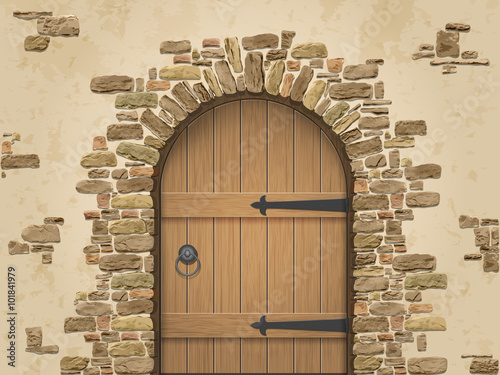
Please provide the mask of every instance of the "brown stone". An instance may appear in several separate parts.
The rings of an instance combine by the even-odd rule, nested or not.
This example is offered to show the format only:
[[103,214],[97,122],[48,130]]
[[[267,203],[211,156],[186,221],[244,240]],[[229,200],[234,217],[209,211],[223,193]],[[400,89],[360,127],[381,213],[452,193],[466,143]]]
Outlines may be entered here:
[[42,344],[42,328],[40,327],[29,327],[31,328],[26,328],[25,330],[27,337],[27,345],[28,347],[33,346],[40,347]]
[[440,30],[436,35],[436,53],[438,57],[459,57],[459,32],[448,32]]
[[203,48],[208,47],[220,47],[220,39],[216,38],[204,38],[202,42],[202,46]]
[[374,84],[374,94],[375,98],[379,99],[383,99],[384,97],[384,83],[381,81],[379,81]]
[[266,91],[273,95],[278,95],[284,72],[285,68],[285,63],[282,61],[277,61],[272,63],[271,67],[267,76],[266,85]]
[[497,253],[485,253],[483,257],[483,268],[484,272],[499,272],[499,254]]
[[424,58],[433,58],[435,57],[435,53],[430,51],[425,51],[423,52],[419,52],[412,54],[412,59],[414,60],[418,60]]
[[249,37],[242,38],[242,45],[244,49],[249,50],[267,48],[277,48],[279,43],[279,36],[274,34],[268,33],[264,34],[261,34]]
[[418,358],[408,358],[408,372],[411,374],[438,374],[446,372],[447,368],[447,359],[440,357],[422,357]]
[[116,124],[108,125],[107,130],[107,139],[110,140],[137,139],[143,139],[143,129],[140,123],[134,123],[132,124]]
[[106,271],[116,271],[137,270],[141,270],[142,266],[142,257],[136,255],[120,254],[115,254],[111,255],[106,255],[101,257],[99,262],[99,266],[101,270]]
[[164,141],[168,140],[174,133],[174,129],[163,121],[150,110],[150,109],[146,109],[141,116],[140,120],[142,124],[148,128],[151,132]]
[[441,166],[434,164],[423,164],[418,166],[405,168],[405,176],[408,180],[412,180],[432,178],[441,178]]
[[384,347],[383,343],[355,343],[353,347],[353,354],[356,355],[373,355],[384,354]]
[[366,116],[362,116],[359,123],[359,128],[362,129],[382,129],[389,128],[390,124],[389,117],[387,116],[378,116],[374,117]]
[[140,356],[145,356],[146,352],[144,344],[141,342],[121,342],[112,344],[111,345],[109,350],[109,354],[114,357],[119,357]]
[[358,65],[347,65],[344,69],[343,75],[344,79],[355,80],[366,78],[374,78],[378,76],[378,65],[370,64],[360,64]]
[[25,241],[46,243],[49,242],[60,242],[60,234],[58,226],[54,224],[45,224],[43,225],[30,225],[23,229],[21,235]]
[[14,11],[12,16],[22,19],[26,20],[30,20],[38,18],[44,16],[51,16],[53,15],[52,11]]
[[85,369],[88,365],[90,359],[86,357],[76,356],[64,356],[60,361],[60,366],[61,370],[72,370],[79,371]]
[[91,91],[98,93],[113,93],[127,91],[134,91],[134,80],[132,77],[121,75],[109,75],[107,76],[100,76],[92,78],[90,85]]
[[434,256],[426,254],[407,254],[396,256],[393,261],[393,267],[395,270],[402,271],[412,272],[428,270],[434,270],[436,266],[436,259]]
[[80,302],[76,307],[76,311],[79,315],[92,316],[104,315],[108,315],[113,313],[113,309],[111,305],[107,303],[101,302]]
[[40,160],[38,155],[34,154],[13,154],[11,155],[6,155],[2,156],[1,161],[1,168],[4,169],[31,168],[40,168]]
[[354,82],[350,83],[345,83],[333,84],[330,89],[329,94],[331,98],[336,100],[351,99],[360,99],[365,98],[369,99],[372,95],[373,89],[371,85],[364,83],[359,83]]
[[121,180],[117,181],[116,186],[118,192],[123,193],[137,192],[148,191],[153,191],[154,182],[152,178],[146,177],[131,178],[133,179]]
[[116,251],[121,252],[137,252],[152,251],[154,244],[154,237],[147,235],[123,235],[114,237],[114,246]]
[[204,83],[198,83],[193,85],[193,88],[196,94],[202,103],[203,102],[207,102],[211,100],[211,97],[209,93],[203,84]]
[[463,60],[459,59],[441,58],[437,58],[430,61],[430,65],[434,66],[439,65],[447,64],[460,65],[481,65],[486,66],[490,65],[490,63],[489,59],[477,59],[479,60],[473,59],[467,59]]
[[202,50],[200,55],[204,58],[222,58],[222,60],[225,56],[225,53],[223,48],[219,48],[215,49]]
[[385,277],[369,277],[365,278],[357,278],[354,283],[354,291],[361,292],[381,291],[388,289],[389,285],[389,279]]
[[478,52],[476,51],[464,51],[463,53],[462,51],[461,57],[464,59],[474,59],[478,58]]
[[292,73],[289,73],[284,76],[282,88],[280,94],[283,97],[287,97],[290,95],[290,91],[295,77]]
[[133,93],[125,93],[117,95],[115,101],[115,107],[120,108],[135,109],[141,107],[156,107],[158,103],[158,97],[156,93],[152,92],[135,92]]
[[283,30],[281,33],[281,48],[290,48],[294,37],[295,37],[296,33],[295,31],[291,31]]
[[368,210],[383,209],[389,209],[389,200],[386,195],[372,194],[368,194],[366,195],[358,195],[354,196],[353,201],[353,209],[356,211]]
[[346,144],[352,143],[353,142],[361,138],[362,138],[362,134],[357,127],[355,129],[345,132],[340,135],[340,139]]
[[49,45],[50,41],[50,37],[48,36],[36,35],[30,35],[25,38],[24,43],[24,49],[27,51],[43,51],[47,49]]
[[274,50],[269,50],[266,55],[266,59],[270,61],[277,60],[286,59],[288,50],[284,49],[276,49]]
[[63,16],[42,16],[37,19],[37,30],[39,34],[42,34],[54,36],[78,36],[80,29],[79,22],[78,18],[74,15],[67,15]]
[[447,23],[445,27],[446,30],[449,30],[466,32],[470,31],[470,27],[471,28],[469,24],[461,23],[455,23],[451,22],[453,23]]
[[384,222],[380,220],[356,220],[353,225],[353,232],[358,233],[362,232],[367,233],[373,233],[380,232],[384,231]]
[[96,321],[94,317],[71,317],[65,319],[64,326],[64,330],[66,333],[73,332],[96,331]]
[[440,194],[433,192],[409,192],[406,196],[406,203],[408,207],[430,207],[438,205],[440,202]]
[[470,374],[498,374],[499,370],[499,360],[495,359],[483,358],[474,358],[471,363],[470,368]]
[[356,111],[349,114],[335,123],[332,128],[332,130],[339,134],[346,130],[349,126],[360,118],[360,113]]
[[235,94],[237,90],[235,81],[228,64],[224,59],[223,61],[218,61],[214,64],[215,66],[215,70],[219,79],[222,89],[226,94]]
[[406,120],[404,121],[397,121],[395,125],[395,136],[420,135],[427,135],[427,128],[425,120]]
[[93,291],[95,292],[88,293],[88,299],[91,300],[95,301],[96,300],[105,300],[109,299],[109,292],[101,291]]
[[225,38],[224,42],[228,60],[231,65],[232,65],[233,69],[236,73],[242,72],[243,68],[241,58],[241,52],[238,41],[237,37],[232,37],[228,38]]
[[263,54],[260,52],[249,52],[245,59],[245,80],[246,86],[249,91],[253,93],[258,93],[263,91],[264,87],[264,80],[265,75],[263,67]]
[[191,43],[189,40],[185,40],[177,41],[170,40],[166,41],[163,41],[160,45],[160,53],[169,53],[178,54],[187,53],[191,51]]
[[366,254],[359,254],[356,256],[355,263],[357,265],[365,265],[374,264],[376,260],[376,254],[370,253]]
[[116,358],[114,361],[114,369],[117,374],[144,374],[153,372],[154,366],[154,359],[149,357],[133,357],[129,358]]
[[375,180],[370,183],[370,191],[374,193],[386,193],[384,194],[406,192],[406,183],[402,181],[388,180]]
[[327,67],[328,71],[333,72],[341,72],[342,70],[344,59],[342,58],[336,58],[334,59],[327,59]]
[[102,234],[107,235],[108,233],[108,222],[105,220],[94,220],[93,223],[92,228],[92,232],[94,235],[98,235]]
[[117,154],[128,159],[136,161],[142,161],[149,164],[154,165],[158,162],[160,154],[157,151],[146,146],[128,142],[121,142],[117,148],[116,151]]
[[59,351],[59,347],[56,345],[47,345],[49,346],[31,347],[26,348],[26,352],[38,354],[57,354]]
[[353,362],[353,366],[355,370],[359,370],[372,371],[378,369],[382,364],[383,360],[384,359],[380,357],[364,356],[358,356],[356,357],[355,357]]
[[217,79],[212,69],[208,68],[203,70],[203,74],[206,81],[210,89],[213,93],[215,96],[219,97],[223,95],[223,93],[220,87]]
[[339,119],[348,111],[350,107],[348,103],[344,101],[340,101],[333,106],[324,114],[323,119],[327,124],[331,126],[332,125]]
[[352,328],[354,333],[375,332],[387,332],[389,329],[389,322],[387,317],[355,317],[353,320],[353,324]]
[[346,145],[346,151],[350,159],[357,159],[363,157],[380,152],[383,148],[382,147],[382,142],[379,136],[374,138]]
[[142,313],[148,314],[153,312],[154,302],[150,300],[140,299],[130,301],[126,302],[120,302],[116,305],[117,313],[120,315],[143,314]]
[[404,304],[395,302],[375,302],[370,305],[369,310],[371,314],[376,315],[400,315],[406,313],[406,308]]
[[23,243],[18,241],[9,241],[8,246],[8,251],[10,255],[21,254],[28,254],[29,252],[29,246],[27,243]]
[[183,82],[176,84],[172,90],[172,94],[182,106],[186,111],[190,113],[194,111],[199,107],[199,103],[190,93],[187,89]]
[[327,58],[328,54],[326,46],[322,43],[304,43],[302,44],[298,44],[293,47],[291,51],[291,56],[296,59],[305,58]]
[[359,248],[373,248],[378,247],[381,243],[383,238],[381,235],[369,234],[356,234],[354,238],[354,247]]
[[110,171],[105,169],[92,169],[88,171],[88,177],[91,178],[108,178],[110,173]]
[[387,163],[386,156],[382,154],[378,154],[376,155],[370,156],[365,159],[365,163],[366,167],[371,168],[377,168],[385,166]]
[[83,180],[78,182],[76,186],[76,190],[80,193],[94,193],[92,194],[98,193],[111,192],[113,189],[112,183],[107,181],[93,180]]
[[151,289],[134,289],[129,292],[129,296],[131,299],[142,298],[153,298],[154,294],[154,291]]
[[459,220],[459,227],[462,228],[475,228],[479,227],[479,219],[476,217],[474,217],[466,215],[460,215]]
[[154,277],[152,274],[148,273],[134,272],[136,273],[115,274],[111,281],[111,287],[114,289],[123,289],[128,290],[136,288],[152,288],[154,285]]

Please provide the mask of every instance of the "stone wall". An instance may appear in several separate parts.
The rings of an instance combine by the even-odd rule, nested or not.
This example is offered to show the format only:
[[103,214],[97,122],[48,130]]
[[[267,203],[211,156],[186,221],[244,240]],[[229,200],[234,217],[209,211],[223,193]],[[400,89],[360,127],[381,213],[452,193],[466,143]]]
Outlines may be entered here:
[[483,260],[483,268],[484,272],[499,272],[499,219],[485,218],[479,220],[479,218],[467,215],[460,215],[459,220],[459,227],[463,229],[468,228],[472,228],[475,236],[475,246],[479,248],[480,252],[478,253],[469,253],[464,255],[464,260],[469,261],[474,261]]

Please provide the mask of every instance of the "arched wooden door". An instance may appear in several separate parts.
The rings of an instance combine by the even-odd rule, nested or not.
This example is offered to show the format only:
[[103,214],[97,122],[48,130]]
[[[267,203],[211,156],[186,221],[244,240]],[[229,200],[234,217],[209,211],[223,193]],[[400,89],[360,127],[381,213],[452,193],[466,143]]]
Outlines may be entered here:
[[[259,200],[264,193],[268,202],[328,199],[342,199],[346,197],[346,181],[341,162],[330,140],[314,123],[292,108],[270,101],[250,99],[227,103],[206,112],[194,121],[180,134],[167,159],[162,181],[161,269],[161,373],[346,373],[346,333],[295,329],[268,329],[266,337],[257,329],[249,326],[265,315],[268,322],[313,321],[346,318],[346,212],[268,208],[265,216],[250,204]],[[174,268],[180,247],[188,243],[197,250],[201,265],[197,273],[189,277],[183,276]],[[197,263],[186,265],[179,261],[179,272],[194,273]]]

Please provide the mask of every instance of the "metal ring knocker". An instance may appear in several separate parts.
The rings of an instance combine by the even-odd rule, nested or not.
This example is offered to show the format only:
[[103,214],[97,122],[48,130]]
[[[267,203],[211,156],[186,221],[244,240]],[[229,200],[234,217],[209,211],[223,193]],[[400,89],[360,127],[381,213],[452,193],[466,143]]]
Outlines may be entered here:
[[[178,273],[182,275],[187,277],[192,276],[197,273],[200,267],[201,263],[198,257],[197,250],[191,245],[187,244],[180,247],[178,254],[179,254],[175,262],[175,267]],[[187,265],[193,263],[196,259],[197,267],[195,271],[189,274],[186,274],[181,271],[178,266],[179,261]]]

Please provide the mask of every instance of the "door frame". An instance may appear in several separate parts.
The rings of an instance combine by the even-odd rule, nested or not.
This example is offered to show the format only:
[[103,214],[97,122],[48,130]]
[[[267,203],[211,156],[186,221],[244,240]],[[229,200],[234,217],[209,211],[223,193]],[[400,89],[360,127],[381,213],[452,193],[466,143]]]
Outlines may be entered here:
[[354,342],[354,335],[352,331],[352,325],[354,304],[352,284],[354,279],[352,274],[354,259],[352,248],[354,214],[352,208],[352,202],[354,194],[354,175],[350,166],[351,161],[347,155],[344,144],[330,126],[325,123],[320,115],[308,109],[300,102],[291,101],[290,97],[274,96],[266,92],[254,94],[247,91],[217,97],[207,102],[202,102],[197,110],[191,113],[175,127],[175,133],[165,142],[165,146],[160,150],[160,158],[154,169],[154,173],[152,177],[155,182],[151,195],[156,212],[154,226],[155,240],[154,249],[151,253],[155,260],[155,279],[154,294],[155,308],[151,316],[154,325],[155,347],[155,375],[161,375],[161,290],[162,269],[161,264],[161,184],[164,168],[170,152],[177,139],[187,126],[206,112],[227,103],[250,99],[271,101],[284,105],[297,111],[306,117],[322,130],[332,143],[341,161],[346,181],[348,205],[346,232],[347,269],[346,298],[347,315],[349,331],[347,335],[346,368],[346,374],[353,374],[353,358],[352,349]]

